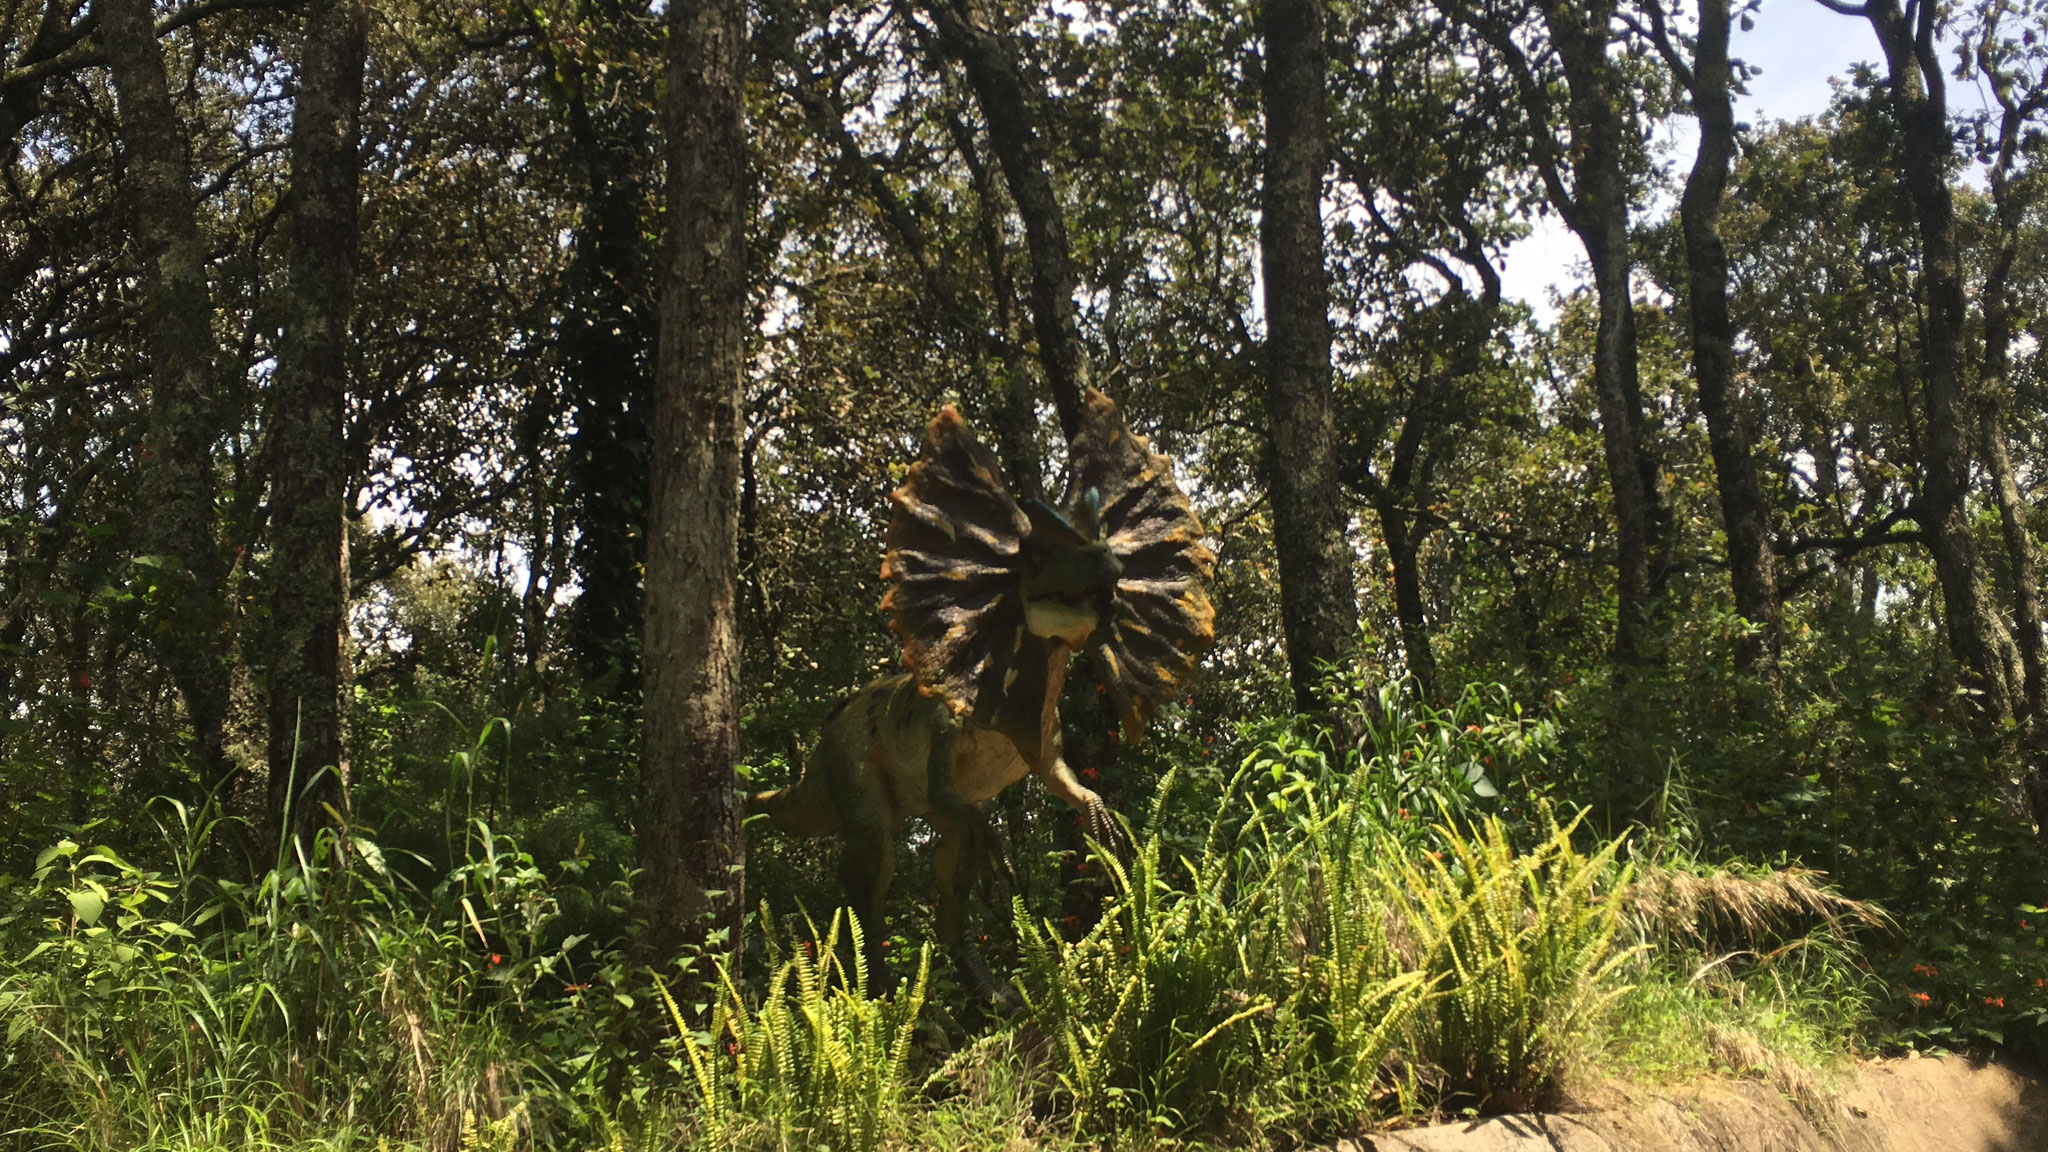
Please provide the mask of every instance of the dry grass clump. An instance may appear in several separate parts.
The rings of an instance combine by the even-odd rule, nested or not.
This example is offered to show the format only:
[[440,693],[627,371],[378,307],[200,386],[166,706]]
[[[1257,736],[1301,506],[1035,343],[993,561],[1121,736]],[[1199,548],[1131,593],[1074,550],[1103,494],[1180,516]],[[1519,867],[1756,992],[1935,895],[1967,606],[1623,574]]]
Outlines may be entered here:
[[1772,869],[1734,864],[1707,867],[1696,864],[1660,862],[1643,866],[1629,886],[1626,901],[1646,939],[1683,940],[1703,949],[1743,946],[1755,948],[1797,925],[1823,923],[1830,929],[1884,926],[1890,921],[1878,905],[1844,896],[1825,883],[1825,873],[1803,868]]
[[1819,1114],[1826,1101],[1824,1086],[1812,1067],[1791,1054],[1767,1045],[1746,1027],[1714,1023],[1707,1026],[1708,1050],[1716,1063],[1738,1074],[1759,1077],[1812,1114]]

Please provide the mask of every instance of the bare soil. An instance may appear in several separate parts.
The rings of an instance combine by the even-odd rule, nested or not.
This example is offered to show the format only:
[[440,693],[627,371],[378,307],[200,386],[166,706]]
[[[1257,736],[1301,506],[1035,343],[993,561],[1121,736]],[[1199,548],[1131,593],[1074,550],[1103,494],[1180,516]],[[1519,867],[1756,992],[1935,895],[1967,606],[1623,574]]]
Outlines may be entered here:
[[2048,1086],[2036,1077],[2000,1063],[1974,1063],[1961,1057],[1915,1057],[1865,1063],[1836,1091],[1801,1102],[1760,1081],[1708,1079],[1676,1089],[1650,1090],[1615,1087],[1597,1107],[1559,1114],[1510,1115],[1386,1134],[1339,1147],[1339,1152],[1829,1152],[2048,1152]]

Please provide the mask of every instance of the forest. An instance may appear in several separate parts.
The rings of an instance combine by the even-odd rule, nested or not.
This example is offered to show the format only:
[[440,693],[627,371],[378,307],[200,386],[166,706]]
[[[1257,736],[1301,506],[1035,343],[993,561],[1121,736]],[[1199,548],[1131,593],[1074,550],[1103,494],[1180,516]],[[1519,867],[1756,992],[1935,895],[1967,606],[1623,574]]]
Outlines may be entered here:
[[[1930,1048],[2026,1059],[2048,1052],[2048,645],[2041,585],[2048,496],[2048,1],[1984,0],[888,0],[0,0],[0,1149],[1295,1149],[1399,1123],[1564,1106],[1600,1083],[1750,1077],[1811,1105],[1856,1057]],[[1864,52],[1816,116],[1737,118],[1756,71],[1738,52],[1799,3]],[[1543,301],[1503,282],[1516,242],[1547,229],[1572,251]],[[1003,611],[1012,647],[960,673]],[[984,609],[959,589],[1004,580]]]

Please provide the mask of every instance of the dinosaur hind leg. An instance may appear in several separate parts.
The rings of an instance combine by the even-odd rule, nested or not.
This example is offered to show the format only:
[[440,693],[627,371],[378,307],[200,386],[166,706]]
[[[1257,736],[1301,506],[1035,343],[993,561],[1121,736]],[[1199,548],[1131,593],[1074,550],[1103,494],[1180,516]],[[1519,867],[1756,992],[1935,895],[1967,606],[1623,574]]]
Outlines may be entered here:
[[895,866],[895,840],[886,824],[876,819],[842,823],[842,851],[840,874],[847,906],[859,922],[863,938],[868,990],[871,994],[882,992],[891,983],[887,977],[885,942],[888,938],[885,915],[886,897]]
[[984,820],[979,830],[972,824],[935,817],[930,820],[937,837],[932,854],[937,888],[937,931],[941,944],[950,951],[965,983],[1001,1004],[1015,1004],[1021,1001],[1013,985],[992,973],[966,928],[965,903],[985,853],[989,850],[984,842],[988,831]]

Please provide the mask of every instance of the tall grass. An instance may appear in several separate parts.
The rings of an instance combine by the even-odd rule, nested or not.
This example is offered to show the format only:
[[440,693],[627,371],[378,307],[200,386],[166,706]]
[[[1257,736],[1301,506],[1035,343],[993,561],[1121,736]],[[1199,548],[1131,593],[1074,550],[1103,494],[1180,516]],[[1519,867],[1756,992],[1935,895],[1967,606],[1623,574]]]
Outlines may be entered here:
[[1517,852],[1499,818],[1489,818],[1467,831],[1447,824],[1437,829],[1445,849],[1382,863],[1396,917],[1410,937],[1417,963],[1443,980],[1443,992],[1417,1036],[1418,1055],[1446,1076],[1445,1096],[1496,1110],[1520,1110],[1548,1102],[1557,1090],[1557,1073],[1582,1045],[1604,1008],[1626,989],[1619,975],[1633,950],[1618,944],[1632,868],[1613,866],[1620,840],[1581,855],[1570,840],[1576,820],[1560,826],[1544,811],[1548,834],[1528,850]]
[[1419,1106],[1418,1070],[1425,1069],[1436,1099],[1499,1110],[1527,1106],[1553,1094],[1560,1067],[1586,1042],[1602,1010],[1625,988],[1619,974],[1631,951],[1620,939],[1630,869],[1614,865],[1617,842],[1581,854],[1571,843],[1575,824],[1556,825],[1530,849],[1517,852],[1499,819],[1434,828],[1444,850],[1410,849],[1357,803],[1360,781],[1306,776],[1295,756],[1251,760],[1231,788],[1249,812],[1227,835],[1220,820],[1199,858],[1179,861],[1184,883],[1168,883],[1157,833],[1145,837],[1129,870],[1109,859],[1115,895],[1100,923],[1078,941],[1062,941],[1054,925],[1019,915],[1025,997],[1035,1025],[1049,1040],[1062,1108],[1075,1132],[1106,1124],[1168,1132],[1288,1129],[1311,1135],[1356,1130],[1385,1113]]
[[547,878],[481,823],[473,829],[471,857],[429,892],[412,888],[393,871],[375,842],[345,833],[323,832],[308,849],[246,884],[207,876],[199,870],[222,821],[172,805],[160,810],[168,867],[141,867],[110,848],[63,840],[41,853],[30,882],[0,922],[7,948],[0,966],[0,1023],[8,1042],[0,1062],[0,1133],[18,1146],[99,1149],[290,1145],[316,1140],[338,1147],[373,1145],[379,1137],[433,1149],[455,1148],[480,1132],[512,1128],[523,1136],[595,1129],[627,1070],[606,1055],[621,1031],[624,1003],[592,988],[620,983],[621,962],[550,934],[556,903]]

